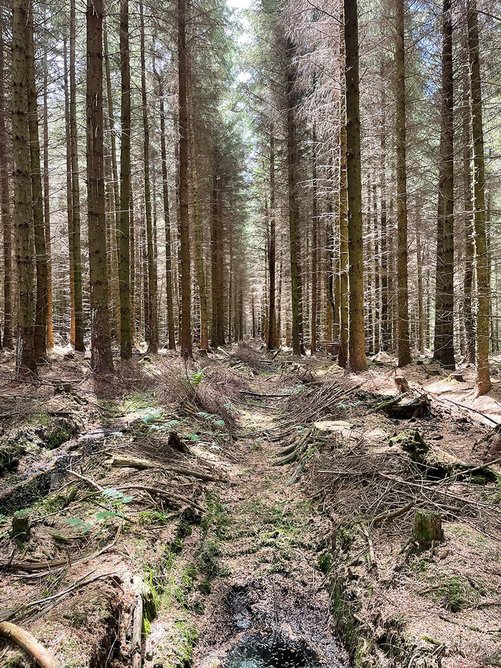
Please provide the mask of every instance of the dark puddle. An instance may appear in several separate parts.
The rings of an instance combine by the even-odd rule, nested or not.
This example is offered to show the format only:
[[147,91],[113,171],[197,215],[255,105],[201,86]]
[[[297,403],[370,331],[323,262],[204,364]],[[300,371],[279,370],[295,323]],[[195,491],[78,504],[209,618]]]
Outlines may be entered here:
[[277,634],[267,635],[258,634],[245,637],[229,652],[223,664],[223,668],[319,668],[320,664],[315,655],[303,641],[294,641]]

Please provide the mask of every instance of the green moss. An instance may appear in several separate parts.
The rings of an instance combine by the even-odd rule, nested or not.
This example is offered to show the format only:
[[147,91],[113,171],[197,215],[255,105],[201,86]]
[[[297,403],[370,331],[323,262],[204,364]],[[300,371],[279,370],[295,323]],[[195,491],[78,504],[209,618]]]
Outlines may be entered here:
[[461,576],[454,575],[447,578],[441,578],[441,582],[430,590],[433,600],[452,612],[458,612],[465,608],[478,602],[480,596],[480,592],[484,591],[483,586],[478,584],[474,587],[469,580]]

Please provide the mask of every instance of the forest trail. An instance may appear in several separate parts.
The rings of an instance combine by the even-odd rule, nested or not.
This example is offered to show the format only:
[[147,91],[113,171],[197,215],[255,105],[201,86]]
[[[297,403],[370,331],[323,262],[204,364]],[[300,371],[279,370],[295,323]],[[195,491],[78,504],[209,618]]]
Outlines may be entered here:
[[[332,635],[330,604],[325,578],[318,566],[319,552],[329,533],[329,524],[321,519],[312,504],[291,482],[291,473],[288,468],[273,466],[281,443],[274,435],[279,431],[282,405],[279,395],[289,396],[295,388],[281,385],[280,378],[273,374],[263,379],[260,375],[251,383],[248,394],[238,405],[239,418],[234,460],[226,467],[227,485],[217,491],[210,509],[209,539],[198,531],[186,545],[177,568],[178,573],[205,550],[213,560],[201,622],[198,626],[199,638],[194,651],[193,666],[200,668],[251,666],[301,668],[335,668],[347,665],[347,655]],[[169,606],[152,624],[152,634],[147,642],[146,657],[151,656],[151,665],[155,665],[155,645],[173,611]]]

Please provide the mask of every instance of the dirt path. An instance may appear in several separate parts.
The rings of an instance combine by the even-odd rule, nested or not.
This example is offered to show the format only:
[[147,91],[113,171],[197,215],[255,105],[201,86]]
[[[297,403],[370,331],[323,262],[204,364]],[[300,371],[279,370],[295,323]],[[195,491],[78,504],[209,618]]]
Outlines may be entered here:
[[[193,666],[201,668],[241,665],[237,659],[264,657],[261,649],[255,654],[255,643],[273,646],[267,663],[253,663],[249,665],[275,665],[336,667],[344,665],[345,655],[330,633],[329,597],[324,587],[324,577],[318,567],[318,553],[327,530],[308,501],[301,496],[297,486],[289,485],[290,469],[271,465],[277,444],[269,441],[268,436],[277,425],[280,400],[247,398],[240,407],[239,431],[235,451],[235,459],[228,471],[229,483],[212,498],[207,518],[187,541],[173,571],[174,580],[193,563],[206,578],[194,588],[205,593],[202,601],[195,595],[187,607],[197,610],[199,614],[180,615],[198,637],[193,656]],[[164,646],[166,629],[173,623],[172,595],[153,624],[146,651],[146,666],[158,664],[158,641]],[[255,381],[255,392],[270,392],[269,387]],[[283,652],[287,653],[290,663],[285,662]]]

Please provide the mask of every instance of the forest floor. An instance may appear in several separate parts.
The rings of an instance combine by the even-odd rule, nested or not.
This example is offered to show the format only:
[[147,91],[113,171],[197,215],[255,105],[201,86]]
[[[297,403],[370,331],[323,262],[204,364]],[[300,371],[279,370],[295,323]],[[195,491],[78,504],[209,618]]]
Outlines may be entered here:
[[[347,376],[325,356],[296,361],[286,352],[268,356],[252,342],[211,354],[187,369],[174,355],[142,356],[118,368],[114,379],[94,380],[83,357],[59,351],[36,384],[13,381],[13,359],[5,353],[0,362],[0,625],[9,621],[30,632],[56,657],[59,667],[192,666],[202,668],[254,666],[433,666],[444,668],[475,668],[501,665],[500,439],[494,427],[501,422],[501,383],[495,382],[492,395],[474,400],[471,370],[458,377],[445,376],[429,359],[404,371],[410,387],[395,386],[393,360],[379,355],[362,376]],[[423,545],[413,540],[413,516],[423,508],[441,515],[445,540]],[[0,666],[32,665],[7,639],[0,647]]]

